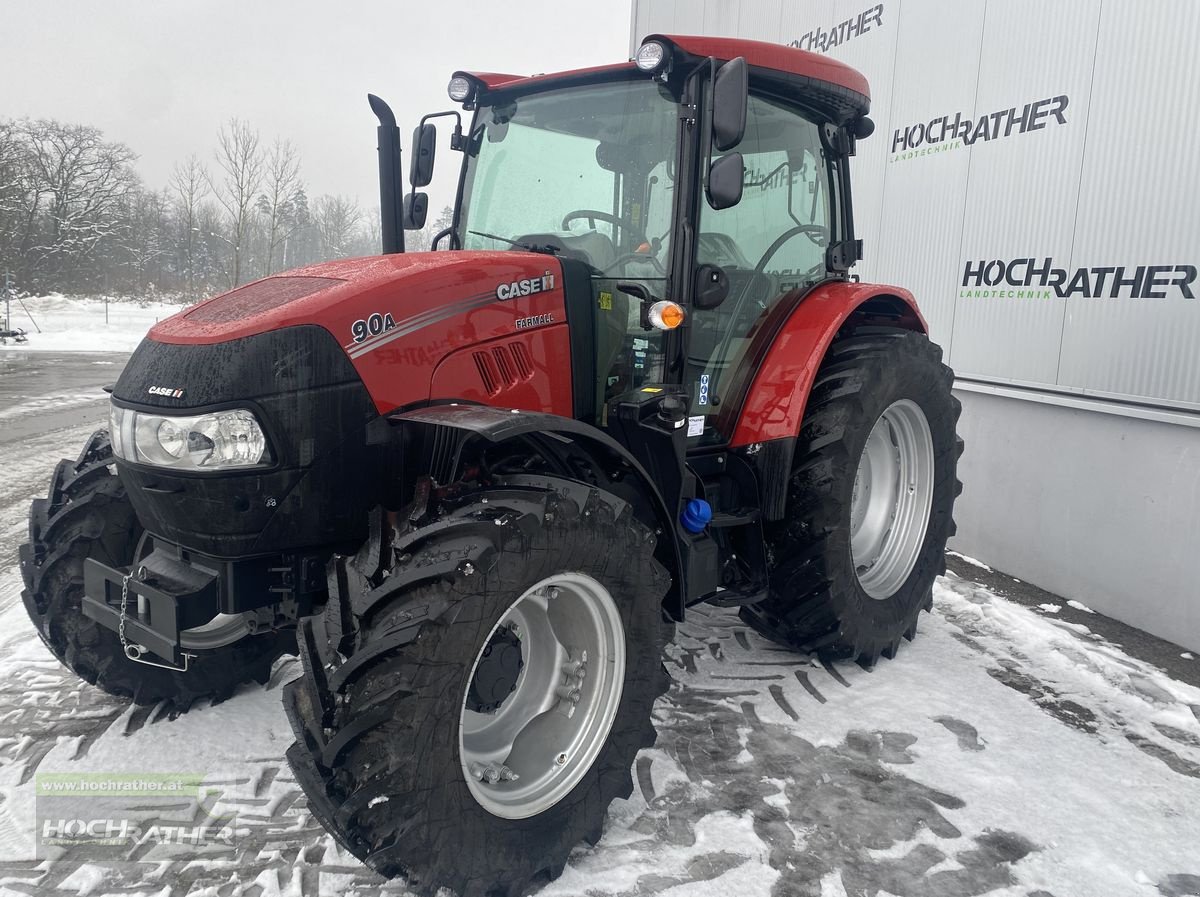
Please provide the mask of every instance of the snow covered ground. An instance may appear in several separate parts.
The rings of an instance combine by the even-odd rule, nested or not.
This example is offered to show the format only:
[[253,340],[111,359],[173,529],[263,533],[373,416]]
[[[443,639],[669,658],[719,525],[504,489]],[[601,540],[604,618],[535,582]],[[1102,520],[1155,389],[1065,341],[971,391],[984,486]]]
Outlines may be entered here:
[[[11,302],[11,324],[14,329],[25,329],[28,339],[26,343],[16,343],[10,340],[0,347],[0,351],[54,351],[131,352],[155,323],[183,309],[182,305],[159,302],[110,301],[107,305],[107,319],[104,299],[72,299],[61,295],[24,298],[24,309],[17,301]],[[4,307],[0,302],[0,318]]]
[[[870,672],[853,665],[830,667],[772,646],[742,625],[733,611],[703,608],[691,612],[665,656],[675,684],[655,708],[658,744],[637,758],[633,796],[611,807],[604,837],[595,849],[576,851],[563,877],[540,893],[551,895],[898,897],[1200,895],[1200,690],[1175,680],[1077,625],[1011,603],[973,582],[950,574],[936,586],[934,613],[922,617],[919,638]],[[314,820],[283,757],[292,737],[280,703],[280,687],[298,672],[296,660],[281,661],[267,686],[246,687],[228,701],[173,717],[159,707],[131,708],[70,676],[46,651],[25,616],[14,559],[30,497],[42,491],[57,457],[76,454],[92,422],[72,419],[53,431],[8,442],[0,419],[6,476],[0,479],[0,893],[34,895],[366,895],[407,893],[402,881],[385,882],[340,851]],[[207,787],[203,813],[235,818],[236,837],[195,851],[171,846],[46,848],[45,860],[35,854],[36,782],[50,773],[198,774]],[[10,425],[47,413],[33,396],[22,399]],[[197,804],[183,800],[170,818],[193,819]]]
[[[967,581],[950,577],[937,586],[935,608],[914,644],[870,674],[855,666],[829,668],[774,648],[743,627],[731,611],[701,609],[682,628],[667,657],[676,684],[655,710],[660,744],[638,757],[634,796],[611,807],[605,837],[594,850],[580,850],[547,895],[713,894],[780,895],[1177,895],[1198,893],[1200,875],[1200,694],[1081,632],[1005,602]],[[0,616],[0,721],[0,888],[11,894],[403,894],[403,882],[383,882],[340,851],[313,820],[282,756],[291,738],[279,701],[280,686],[297,672],[295,661],[282,662],[268,686],[247,688],[229,701],[172,718],[155,708],[132,709],[73,679],[46,653],[17,604]],[[219,795],[207,812],[236,813],[238,836],[231,846],[197,861],[184,856],[69,850],[45,862],[34,858],[34,773],[199,773]]]

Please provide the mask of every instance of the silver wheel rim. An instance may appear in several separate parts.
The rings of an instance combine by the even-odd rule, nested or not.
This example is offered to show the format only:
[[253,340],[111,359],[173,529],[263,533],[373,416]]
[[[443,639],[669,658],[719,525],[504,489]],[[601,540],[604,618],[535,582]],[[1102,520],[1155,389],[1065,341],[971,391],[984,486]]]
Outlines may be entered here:
[[591,576],[564,572],[536,583],[511,605],[483,642],[472,666],[468,683],[473,682],[486,650],[501,629],[508,629],[520,642],[522,665],[511,691],[491,713],[477,712],[469,707],[469,684],[461,705],[459,732],[460,765],[474,799],[493,815],[510,819],[530,818],[554,806],[572,790],[592,766],[610,732],[622,695],[626,659],[624,630],[619,611],[609,591]]
[[884,410],[869,434],[858,465],[851,502],[851,554],[860,585],[867,594],[878,600],[888,599],[899,590],[914,568],[924,542],[932,506],[934,462],[933,442],[927,418],[919,405],[908,399],[900,399]]

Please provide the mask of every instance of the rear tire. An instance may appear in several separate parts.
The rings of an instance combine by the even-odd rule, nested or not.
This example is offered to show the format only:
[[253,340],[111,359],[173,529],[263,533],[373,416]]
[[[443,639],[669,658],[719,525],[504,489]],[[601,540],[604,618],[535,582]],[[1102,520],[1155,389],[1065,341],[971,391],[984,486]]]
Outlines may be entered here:
[[[952,508],[961,487],[955,475],[962,444],[954,432],[961,405],[951,393],[954,372],[941,362],[941,350],[922,334],[886,328],[863,329],[832,345],[815,379],[798,439],[785,519],[766,528],[771,590],[766,601],[741,609],[741,618],[764,636],[800,651],[816,652],[828,659],[854,659],[868,668],[881,656],[894,657],[902,638],[914,639],[920,612],[931,608],[933,581],[944,569],[945,542],[954,532]],[[872,524],[860,491],[871,479],[870,458],[875,458],[876,477],[892,492],[880,522]],[[894,464],[889,476],[879,477],[879,469]],[[886,509],[897,515],[889,525]],[[910,535],[903,535],[906,513]]]
[[288,651],[294,653],[294,636],[281,632],[251,637],[194,658],[187,672],[173,672],[128,660],[116,633],[82,614],[84,562],[89,556],[118,569],[132,565],[142,530],[123,486],[109,466],[114,462],[106,430],[93,434],[77,461],[63,460],[55,468],[47,499],[34,499],[30,516],[30,541],[20,547],[20,564],[25,586],[21,598],[41,638],[56,658],[83,680],[111,694],[143,705],[169,700],[176,709],[185,709],[198,699],[224,700],[243,681],[267,682],[274,660]]
[[[580,841],[597,842],[610,801],[632,794],[631,767],[638,751],[655,743],[651,706],[670,684],[660,653],[672,630],[661,609],[670,577],[654,559],[654,537],[621,500],[596,488],[563,479],[512,477],[506,485],[473,493],[418,527],[394,531],[380,508],[373,513],[370,539],[355,557],[335,557],[329,565],[330,597],[322,616],[302,621],[299,640],[305,675],[287,686],[284,703],[297,738],[287,756],[315,815],[346,849],[385,876],[408,875],[408,886],[425,895],[445,886],[466,897],[519,894],[560,874],[570,852]],[[485,778],[468,745],[472,725],[502,714],[529,686],[517,682],[483,683],[476,672],[484,647],[509,655],[516,644],[503,624],[528,597],[554,578],[603,590],[612,612],[597,613],[620,638],[623,668],[608,722],[585,733],[593,753],[576,769],[558,748],[559,729],[519,728],[527,739],[508,742],[513,752]],[[514,772],[525,752],[562,766],[565,786],[542,789],[524,803],[511,798],[540,774],[527,763],[519,783],[491,778]],[[591,656],[579,709],[587,717],[590,683],[603,681],[600,658]],[[541,647],[532,637],[519,648],[526,677],[532,677]],[[561,703],[532,719],[560,723]]]

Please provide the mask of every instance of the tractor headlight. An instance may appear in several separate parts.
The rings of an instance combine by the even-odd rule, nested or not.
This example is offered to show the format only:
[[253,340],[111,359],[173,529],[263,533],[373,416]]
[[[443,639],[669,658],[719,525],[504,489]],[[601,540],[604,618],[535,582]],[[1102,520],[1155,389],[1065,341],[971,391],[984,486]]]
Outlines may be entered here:
[[251,467],[270,461],[265,434],[253,413],[243,409],[232,409],[191,416],[169,416],[123,408],[114,404],[110,408],[110,438],[114,454],[123,460],[181,470],[204,471]]
[[646,40],[638,49],[634,57],[635,64],[640,71],[652,73],[662,69],[667,58],[667,48],[662,42],[655,40]]
[[456,74],[449,83],[448,88],[448,94],[451,99],[456,102],[467,102],[473,96],[475,86],[470,79],[462,75]]

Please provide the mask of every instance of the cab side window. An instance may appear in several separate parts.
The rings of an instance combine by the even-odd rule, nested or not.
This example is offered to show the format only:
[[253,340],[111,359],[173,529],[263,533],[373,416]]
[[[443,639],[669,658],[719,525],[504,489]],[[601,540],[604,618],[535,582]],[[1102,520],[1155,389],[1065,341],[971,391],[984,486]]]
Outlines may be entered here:
[[826,250],[835,238],[834,169],[822,145],[818,124],[798,110],[764,97],[750,96],[745,137],[735,150],[743,154],[746,169],[742,199],[738,205],[719,211],[702,202],[697,247],[697,264],[714,264],[725,270],[731,283],[728,297],[719,308],[693,312],[687,374],[693,397],[692,415],[706,416],[705,431],[692,442],[722,442],[731,434],[717,432],[715,422],[724,391],[744,357],[754,327],[785,294],[824,277]]

